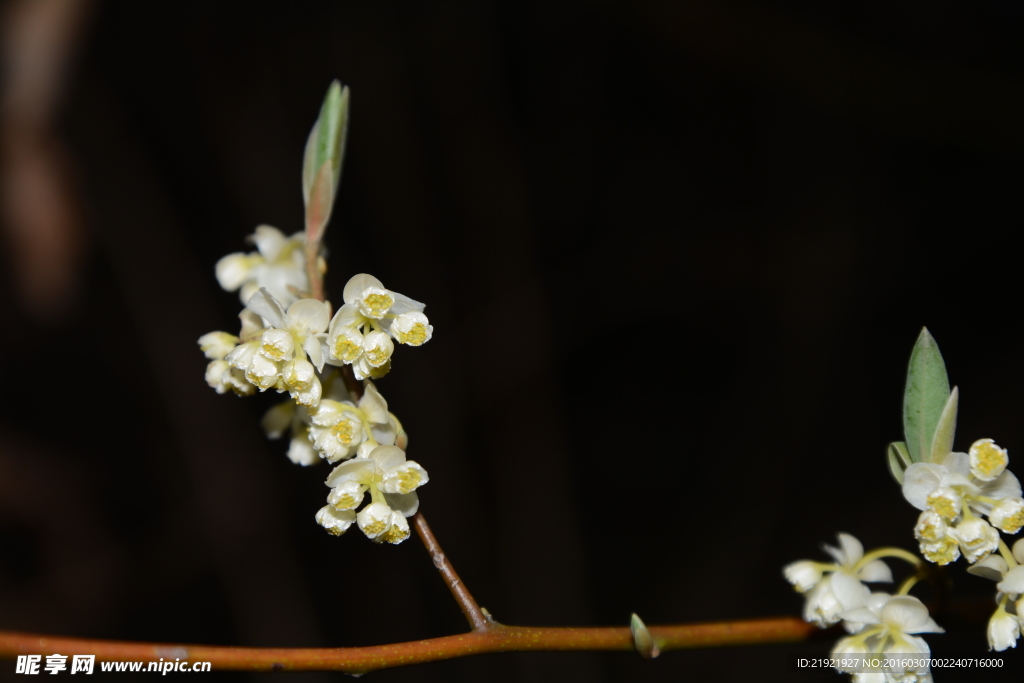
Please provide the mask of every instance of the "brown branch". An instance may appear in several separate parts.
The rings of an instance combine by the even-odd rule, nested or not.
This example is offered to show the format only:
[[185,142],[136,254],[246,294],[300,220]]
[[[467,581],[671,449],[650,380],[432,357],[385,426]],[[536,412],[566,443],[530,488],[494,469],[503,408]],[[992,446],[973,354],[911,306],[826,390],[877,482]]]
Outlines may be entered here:
[[[629,627],[591,628],[559,628],[507,626],[489,622],[487,627],[466,634],[379,646],[344,648],[253,648],[92,640],[0,631],[0,658],[12,658],[24,654],[91,654],[101,661],[155,661],[172,658],[211,662],[213,670],[289,671],[334,671],[356,673],[495,652],[556,651],[630,651],[635,648]],[[780,643],[804,641],[823,631],[794,617],[648,627],[660,650]]]
[[413,523],[420,538],[429,553],[436,568],[437,568],[474,632],[487,631],[498,626],[478,605],[466,586],[459,577],[453,566],[443,551],[421,512],[417,512],[412,519]]

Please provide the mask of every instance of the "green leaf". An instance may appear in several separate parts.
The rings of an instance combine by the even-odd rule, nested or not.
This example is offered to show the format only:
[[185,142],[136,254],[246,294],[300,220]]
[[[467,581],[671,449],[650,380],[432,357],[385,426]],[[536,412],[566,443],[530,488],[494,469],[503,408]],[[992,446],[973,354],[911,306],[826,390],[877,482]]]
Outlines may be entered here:
[[904,472],[911,462],[905,442],[894,442],[889,444],[887,451],[887,456],[890,472],[898,484],[902,485]]
[[952,450],[956,426],[958,403],[958,389],[954,387],[948,399],[940,416],[932,441],[929,462],[941,463]]
[[931,458],[933,437],[950,395],[947,373],[937,344],[926,328],[923,328],[911,354],[904,399],[903,419],[906,444],[912,462],[927,462]]
[[349,88],[343,87],[336,79],[330,86],[321,108],[319,116],[308,138],[305,150],[302,176],[304,201],[309,204],[314,183],[318,174],[325,163],[329,163],[332,181],[329,197],[332,204],[341,176],[341,167],[344,156],[349,114]]

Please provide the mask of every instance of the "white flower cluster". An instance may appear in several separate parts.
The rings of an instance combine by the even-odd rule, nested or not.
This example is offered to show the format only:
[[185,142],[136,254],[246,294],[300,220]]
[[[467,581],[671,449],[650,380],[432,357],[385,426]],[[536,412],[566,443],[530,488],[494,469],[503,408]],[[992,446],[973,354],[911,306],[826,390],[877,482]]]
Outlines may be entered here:
[[352,366],[356,378],[379,377],[388,372],[394,347],[392,338],[400,343],[415,346],[421,345],[431,338],[433,329],[423,311],[426,306],[401,294],[385,289],[379,280],[367,274],[359,274],[350,279],[343,292],[344,303],[330,323],[329,342],[333,358]]
[[838,533],[839,548],[824,544],[823,549],[835,560],[832,564],[805,560],[789,564],[784,569],[784,575],[797,591],[805,594],[804,620],[824,628],[839,622],[843,612],[864,606],[870,591],[862,582],[892,582],[892,574],[888,566],[881,559],[865,558],[862,544],[850,534]]
[[[898,655],[927,657],[931,654],[928,644],[915,634],[944,631],[929,617],[927,609],[916,597],[902,594],[872,593],[863,582],[892,582],[891,569],[879,558],[890,556],[914,562],[912,555],[898,549],[880,549],[864,555],[862,544],[852,535],[839,533],[839,548],[825,545],[824,549],[834,560],[833,564],[806,560],[791,563],[784,568],[784,575],[797,591],[805,594],[804,619],[823,628],[842,622],[850,636],[842,638],[833,648],[832,657],[838,660],[848,660],[894,657]],[[929,668],[878,670],[850,666],[838,670],[851,673],[854,683],[923,683],[932,679]]]
[[[428,481],[427,473],[417,462],[405,460],[406,436],[397,418],[388,411],[388,404],[369,378],[381,377],[389,371],[395,342],[418,347],[430,339],[433,331],[420,303],[384,287],[378,279],[364,273],[352,277],[344,289],[344,304],[332,317],[329,304],[300,296],[310,288],[304,257],[304,237],[300,233],[288,238],[272,227],[260,226],[252,237],[259,252],[231,254],[217,263],[217,276],[224,290],[240,289],[244,304],[239,335],[216,331],[202,336],[198,344],[209,360],[205,380],[219,393],[233,392],[245,396],[271,389],[290,394],[290,399],[270,409],[263,419],[263,428],[272,439],[291,431],[288,457],[299,465],[311,465],[323,460],[339,464],[326,481],[333,491],[315,519],[332,534],[341,534],[354,523],[373,541],[399,543],[410,535],[407,519],[418,508],[417,488]],[[357,401],[351,396],[339,371],[348,372],[363,384]],[[357,512],[369,492],[370,503]]]
[[973,444],[968,453],[950,453],[940,464],[920,462],[910,465],[904,474],[903,493],[906,499],[922,512],[914,529],[924,558],[939,564],[947,564],[959,558],[961,554],[972,564],[989,556],[1000,544],[999,530],[1014,535],[1024,526],[1024,501],[1019,480],[1007,469],[1008,459],[1006,450],[998,446],[990,439],[982,439]]
[[929,615],[927,608],[915,596],[874,593],[867,598],[864,606],[843,613],[844,624],[857,626],[853,634],[838,641],[832,652],[832,658],[841,662],[878,658],[891,662],[893,667],[883,670],[872,670],[864,666],[837,667],[838,671],[852,673],[853,683],[931,683],[930,666],[925,664],[914,667],[907,666],[910,662],[925,660],[930,656],[930,648],[925,640],[916,634],[945,632]]
[[[331,489],[327,504],[316,515],[316,520],[332,534],[341,535],[355,522],[367,537],[378,542],[400,543],[410,535],[410,528],[406,518],[412,516],[418,508],[416,489],[428,482],[427,473],[417,462],[406,460],[404,451],[396,446],[365,443],[359,447],[359,456],[338,465],[325,482]],[[356,509],[361,505],[368,491],[372,502],[357,513]]]

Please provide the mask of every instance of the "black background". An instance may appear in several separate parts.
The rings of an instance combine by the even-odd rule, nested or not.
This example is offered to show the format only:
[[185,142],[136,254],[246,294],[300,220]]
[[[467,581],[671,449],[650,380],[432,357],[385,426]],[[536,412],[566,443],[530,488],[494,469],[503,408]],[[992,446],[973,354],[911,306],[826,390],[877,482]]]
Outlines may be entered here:
[[[906,360],[922,324],[934,332],[961,395],[959,449],[984,436],[1024,453],[1018,234],[1024,92],[1019,46],[1021,16],[1014,3],[935,2],[914,9],[889,3],[527,2],[514,3],[329,3],[259,4],[103,2],[95,7],[62,108],[61,130],[77,170],[90,239],[79,281],[61,319],[45,323],[14,295],[6,302],[0,346],[7,389],[0,423],[0,628],[90,637],[263,646],[367,645],[452,634],[466,626],[418,541],[377,547],[357,532],[331,538],[312,519],[326,497],[326,467],[299,469],[259,432],[258,418],[278,398],[218,396],[205,385],[197,337],[216,328],[234,332],[238,298],[218,288],[212,266],[263,222],[293,233],[302,227],[300,168],[303,145],[328,83],[336,77],[353,89],[348,156],[331,226],[328,290],[336,300],[349,275],[364,271],[427,305],[435,338],[421,349],[397,348],[392,374],[377,384],[411,435],[409,455],[429,469],[421,507],[467,585],[500,622],[533,625],[625,625],[634,610],[651,624],[798,614],[802,603],[780,576],[785,562],[824,557],[817,547],[845,530],[871,546],[913,547],[914,512],[885,471],[884,445],[898,438]],[[784,653],[826,654],[827,640],[812,645],[669,653],[650,663],[627,653],[494,655],[371,674],[380,681],[838,680],[832,672],[788,672]],[[986,654],[984,625],[928,639],[935,654]],[[964,573],[962,562],[951,572],[958,595],[992,596],[993,585]],[[969,680],[970,673],[941,671],[939,681]],[[1005,676],[1024,670],[1011,650]],[[305,681],[341,679],[341,674],[310,674]]]

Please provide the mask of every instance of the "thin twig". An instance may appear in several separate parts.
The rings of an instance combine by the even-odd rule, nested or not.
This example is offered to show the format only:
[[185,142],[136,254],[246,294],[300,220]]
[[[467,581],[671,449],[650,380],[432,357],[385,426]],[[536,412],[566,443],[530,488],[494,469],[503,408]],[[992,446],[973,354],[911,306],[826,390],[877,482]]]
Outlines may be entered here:
[[421,512],[417,512],[412,519],[418,535],[431,556],[432,560],[472,628],[474,632],[486,631],[496,627],[495,622],[486,615],[476,602],[469,590],[461,580],[436,539]]
[[309,294],[311,298],[321,301],[325,301],[325,296],[323,284],[323,276],[319,268],[319,241],[314,244],[307,243],[305,250],[306,260],[306,270],[310,284],[310,290]]

